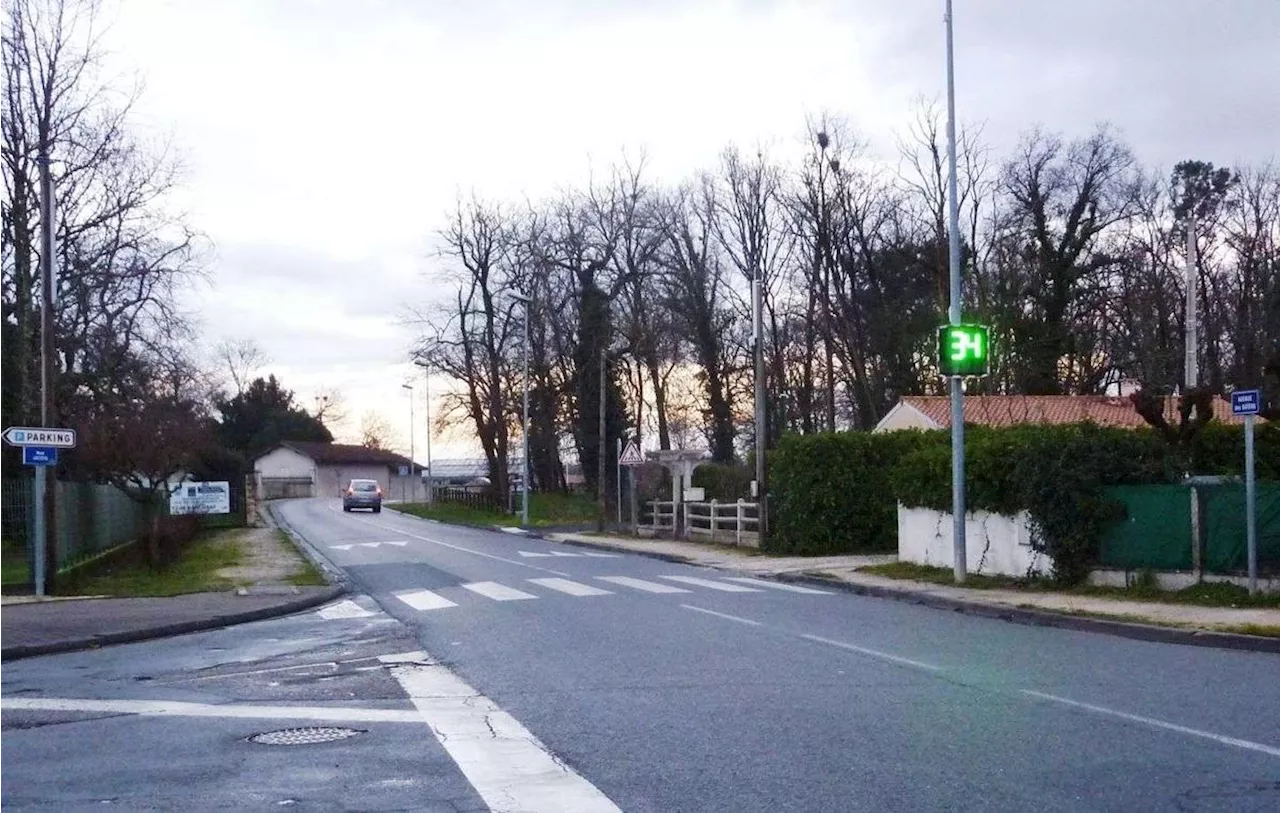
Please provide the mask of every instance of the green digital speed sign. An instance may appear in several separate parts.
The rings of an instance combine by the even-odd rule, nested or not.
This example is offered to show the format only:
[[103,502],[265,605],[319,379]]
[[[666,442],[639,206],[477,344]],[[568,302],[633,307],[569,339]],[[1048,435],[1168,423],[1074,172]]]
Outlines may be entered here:
[[989,333],[987,327],[981,325],[962,324],[941,326],[938,333],[939,366],[943,376],[976,376],[987,375],[989,368]]

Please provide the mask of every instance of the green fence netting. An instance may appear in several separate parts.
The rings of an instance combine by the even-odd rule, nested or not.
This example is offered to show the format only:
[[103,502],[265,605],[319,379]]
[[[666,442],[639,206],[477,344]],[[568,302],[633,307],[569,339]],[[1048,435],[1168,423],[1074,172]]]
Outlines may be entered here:
[[1148,485],[1144,486],[1117,486],[1106,489],[1106,494],[1124,504],[1126,511],[1126,519],[1113,525],[1102,537],[1100,552],[1100,564],[1105,567],[1133,570],[1190,570],[1192,566],[1190,495],[1187,487],[1178,485]]

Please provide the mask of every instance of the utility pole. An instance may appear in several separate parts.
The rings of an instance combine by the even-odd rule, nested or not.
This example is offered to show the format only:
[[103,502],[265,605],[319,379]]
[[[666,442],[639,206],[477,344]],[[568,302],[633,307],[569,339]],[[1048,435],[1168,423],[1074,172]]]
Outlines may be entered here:
[[767,442],[765,369],[763,346],[763,289],[764,283],[762,269],[757,268],[752,287],[753,329],[753,345],[755,373],[755,447],[756,455],[755,466],[756,492],[754,496],[758,505],[758,520],[757,531],[762,544],[767,530],[766,489],[765,481],[766,465],[765,459]]
[[1197,270],[1196,220],[1194,210],[1188,212],[1186,243],[1187,259],[1185,273],[1185,347],[1184,392],[1195,388],[1198,384],[1198,298],[1196,294]]
[[607,452],[606,433],[606,362],[608,346],[607,332],[600,345],[599,376],[598,456],[597,477],[598,510],[597,527],[597,532],[604,532],[607,508],[606,485],[606,456]]
[[[949,321],[954,326],[962,323],[962,301],[956,143],[952,0],[946,0],[946,62],[948,119],[947,124],[949,177],[948,184],[950,296]],[[952,448],[952,491],[954,579],[957,584],[964,583],[967,569],[965,527],[966,520],[963,397],[963,377],[954,374],[950,379],[951,428]]]
[[523,373],[522,456],[522,527],[529,527],[530,473],[529,404],[529,328],[531,299],[526,296],[521,296],[524,306],[523,335]]

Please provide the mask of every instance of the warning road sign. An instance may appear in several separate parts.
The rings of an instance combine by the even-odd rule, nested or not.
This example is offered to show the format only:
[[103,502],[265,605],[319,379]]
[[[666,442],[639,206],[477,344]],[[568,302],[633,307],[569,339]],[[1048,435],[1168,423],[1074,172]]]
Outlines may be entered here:
[[635,441],[629,441],[623,450],[619,458],[619,464],[623,466],[631,466],[642,465],[644,461],[638,445]]

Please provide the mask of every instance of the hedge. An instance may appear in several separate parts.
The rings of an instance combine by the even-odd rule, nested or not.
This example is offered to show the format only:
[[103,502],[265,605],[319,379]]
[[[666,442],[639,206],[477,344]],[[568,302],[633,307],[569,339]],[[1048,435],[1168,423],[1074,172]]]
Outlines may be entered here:
[[701,487],[705,489],[705,495],[708,500],[715,499],[721,501],[736,501],[740,498],[750,500],[750,484],[754,477],[754,471],[746,466],[718,463],[701,463],[694,470],[690,484],[694,487]]
[[855,432],[784,436],[769,457],[769,474],[771,526],[763,547],[770,552],[803,555],[815,555],[856,552],[892,552],[896,550],[897,502],[888,478],[891,469],[907,452],[926,444],[931,433],[907,431],[878,434]]

